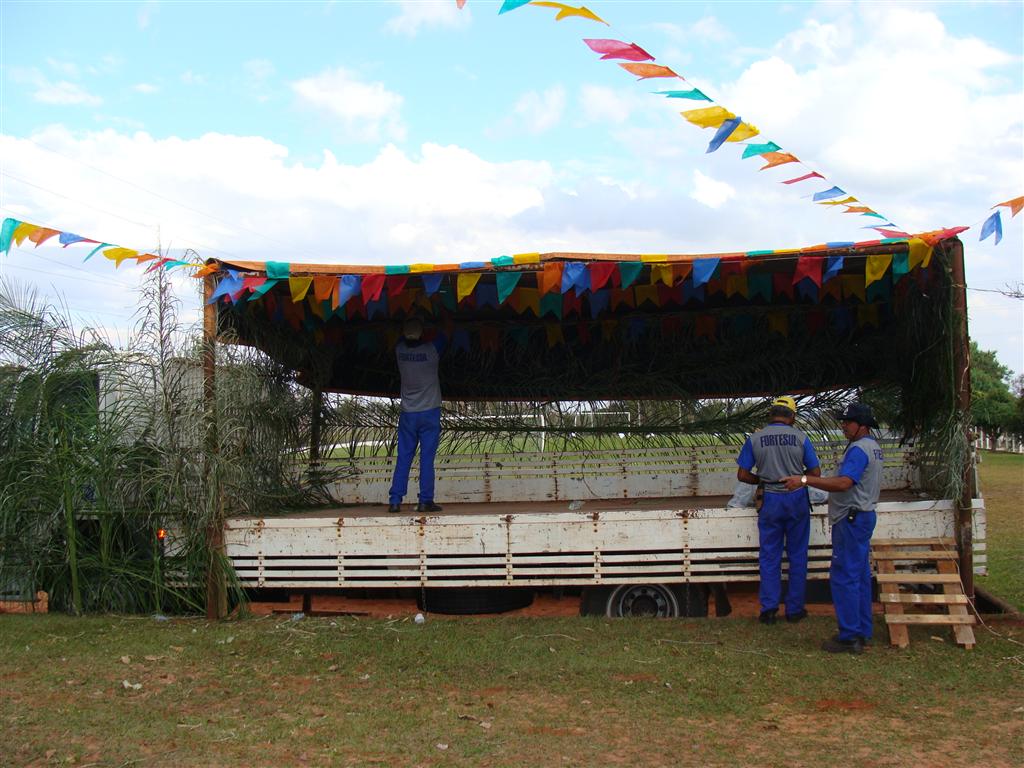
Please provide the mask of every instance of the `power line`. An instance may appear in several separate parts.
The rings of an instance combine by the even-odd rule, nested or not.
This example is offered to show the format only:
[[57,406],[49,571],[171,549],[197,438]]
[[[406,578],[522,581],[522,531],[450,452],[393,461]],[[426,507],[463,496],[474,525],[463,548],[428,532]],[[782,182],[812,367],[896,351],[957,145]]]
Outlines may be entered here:
[[257,230],[252,229],[173,199],[134,182],[116,175],[78,159],[64,154],[38,143],[30,138],[23,139],[31,143],[38,148],[81,165],[103,175],[137,189],[160,199],[238,230],[244,231],[262,238],[281,247],[290,248],[289,244],[275,239]]
[[[105,214],[115,217],[144,228],[159,230],[159,226],[142,223],[92,205],[81,200],[42,186],[33,183],[15,176],[4,171],[0,171],[0,174],[14,180],[45,192],[84,206]],[[237,258],[234,254],[185,237],[184,242],[190,243],[203,249],[230,257]]]

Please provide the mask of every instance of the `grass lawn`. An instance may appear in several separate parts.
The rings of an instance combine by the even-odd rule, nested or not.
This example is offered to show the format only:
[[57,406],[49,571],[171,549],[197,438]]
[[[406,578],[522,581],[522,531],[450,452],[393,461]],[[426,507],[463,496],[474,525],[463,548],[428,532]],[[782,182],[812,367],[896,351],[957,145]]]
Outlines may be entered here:
[[263,618],[210,625],[203,621],[107,617],[80,619],[51,615],[0,618],[0,703],[5,765],[187,766],[210,765],[587,765],[1017,765],[1024,752],[1024,646],[1024,628],[1000,625],[1001,639],[981,631],[977,648],[969,653],[953,645],[945,632],[916,631],[908,652],[877,645],[861,657],[828,657],[816,648],[833,624],[824,617],[766,628],[749,619],[634,621],[587,619],[430,619],[424,626],[401,620]]
[[[833,620],[814,616],[799,624],[764,627],[751,619],[640,621],[569,618],[437,618],[418,626],[406,617],[392,621],[360,618],[262,618],[209,624],[198,619],[0,615],[0,765],[177,766],[395,765],[474,766],[709,765],[1020,766],[1024,755],[1024,622],[1004,621],[976,630],[979,645],[970,652],[953,645],[948,629],[912,628],[909,650],[887,648],[879,619],[876,645],[861,657],[830,657],[817,648],[834,629]],[[1018,606],[1024,604],[1024,457],[986,453],[980,472],[988,510],[989,575],[977,582]]]
[[989,576],[976,578],[977,585],[1002,598],[1020,610],[1024,610],[1024,455],[1003,453],[983,452],[979,468],[979,484],[985,500],[987,516],[987,547]]

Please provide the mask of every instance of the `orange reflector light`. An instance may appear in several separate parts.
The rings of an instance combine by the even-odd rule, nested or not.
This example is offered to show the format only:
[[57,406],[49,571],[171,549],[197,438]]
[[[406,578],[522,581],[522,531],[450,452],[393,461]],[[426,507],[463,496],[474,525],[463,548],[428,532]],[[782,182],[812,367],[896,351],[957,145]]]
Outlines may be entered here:
[[166,537],[166,530],[162,528],[161,528],[159,529],[158,529],[156,534],[158,539],[163,541]]

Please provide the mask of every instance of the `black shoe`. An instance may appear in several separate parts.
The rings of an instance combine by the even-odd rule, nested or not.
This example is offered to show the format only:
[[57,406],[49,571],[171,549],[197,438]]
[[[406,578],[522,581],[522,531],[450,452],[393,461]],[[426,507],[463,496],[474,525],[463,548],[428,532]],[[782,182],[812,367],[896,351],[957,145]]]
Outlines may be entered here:
[[[872,646],[872,639],[861,636],[859,639],[861,643],[865,649]],[[831,639],[836,642],[840,642],[838,633],[833,635]]]
[[792,614],[787,613],[785,618],[788,623],[797,623],[801,621],[808,616],[807,610],[803,609],[799,611]]
[[776,623],[777,617],[777,608],[775,609],[766,610],[761,612],[758,619],[761,624],[772,625]]
[[820,648],[825,652],[838,654],[838,653],[861,654],[864,650],[864,644],[860,638],[855,638],[851,640],[840,640],[835,636],[823,642]]
[[388,513],[401,513],[401,504],[390,504],[388,508]]
[[442,507],[433,502],[420,502],[416,508],[417,513],[434,513],[442,511]]

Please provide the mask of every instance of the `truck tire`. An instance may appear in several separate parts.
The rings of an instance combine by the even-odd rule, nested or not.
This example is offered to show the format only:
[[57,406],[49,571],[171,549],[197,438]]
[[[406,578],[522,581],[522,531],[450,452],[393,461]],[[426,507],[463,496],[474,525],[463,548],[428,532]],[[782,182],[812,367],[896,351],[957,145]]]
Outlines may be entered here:
[[593,587],[585,589],[581,601],[581,615],[601,615],[612,618],[633,617],[673,618],[682,617],[706,617],[708,612],[706,587],[698,584],[669,585],[652,583],[648,584],[629,584],[610,587]]
[[467,587],[463,588],[426,588],[417,599],[417,605],[422,610],[433,613],[453,615],[468,615],[505,612],[530,606],[534,599],[534,591],[528,588],[510,587]]

